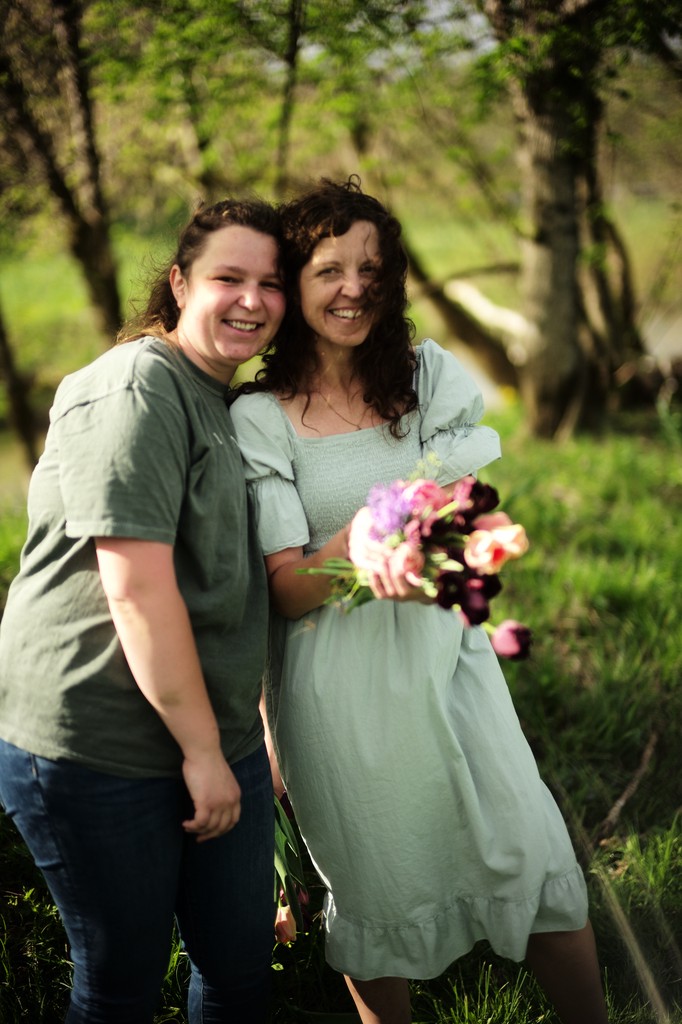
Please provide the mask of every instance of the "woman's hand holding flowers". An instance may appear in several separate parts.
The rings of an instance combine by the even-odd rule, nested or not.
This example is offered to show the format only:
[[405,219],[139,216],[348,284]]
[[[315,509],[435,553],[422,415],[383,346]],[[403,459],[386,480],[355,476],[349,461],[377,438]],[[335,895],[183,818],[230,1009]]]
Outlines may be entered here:
[[396,547],[387,549],[385,544],[372,538],[373,517],[371,508],[362,507],[351,522],[348,537],[348,554],[353,565],[365,573],[367,585],[377,599],[415,600],[431,604],[435,598],[424,593],[422,571],[426,560],[418,544],[405,540]]
[[327,600],[348,611],[374,598],[435,603],[458,612],[466,627],[483,624],[492,637],[493,646],[499,655],[518,659],[528,656],[531,639],[530,629],[509,619],[496,631],[488,622],[491,600],[502,590],[498,572],[506,562],[520,557],[529,547],[524,528],[502,511],[493,512],[499,501],[496,490],[468,475],[446,490],[431,480],[395,481],[389,485],[377,485],[371,490],[367,503],[353,518],[348,533],[348,560],[337,558],[326,560],[323,568],[299,570],[300,572],[333,575],[332,596]]

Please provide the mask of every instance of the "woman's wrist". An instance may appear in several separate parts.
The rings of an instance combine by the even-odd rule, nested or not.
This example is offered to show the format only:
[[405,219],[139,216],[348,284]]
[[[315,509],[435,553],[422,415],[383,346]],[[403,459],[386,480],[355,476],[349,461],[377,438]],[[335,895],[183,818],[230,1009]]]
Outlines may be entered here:
[[349,560],[349,546],[350,524],[349,522],[339,533],[341,545],[341,552],[340,557]]

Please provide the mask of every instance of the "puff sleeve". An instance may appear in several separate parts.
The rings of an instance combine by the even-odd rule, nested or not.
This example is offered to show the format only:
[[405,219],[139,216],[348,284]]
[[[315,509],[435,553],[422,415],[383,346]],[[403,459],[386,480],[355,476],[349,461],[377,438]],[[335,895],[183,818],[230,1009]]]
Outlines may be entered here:
[[474,380],[454,356],[428,338],[416,350],[418,361],[416,388],[421,412],[420,437],[424,457],[435,456],[438,466],[436,479],[442,486],[469,474],[475,474],[479,469],[500,457],[499,437],[492,428],[478,425],[484,411],[482,396]]
[[258,392],[237,397],[230,410],[236,438],[242,454],[247,484],[257,524],[260,543],[265,556],[290,547],[305,546],[309,540],[309,532],[306,516],[295,486],[293,462],[294,453],[292,436],[282,411],[273,395]]

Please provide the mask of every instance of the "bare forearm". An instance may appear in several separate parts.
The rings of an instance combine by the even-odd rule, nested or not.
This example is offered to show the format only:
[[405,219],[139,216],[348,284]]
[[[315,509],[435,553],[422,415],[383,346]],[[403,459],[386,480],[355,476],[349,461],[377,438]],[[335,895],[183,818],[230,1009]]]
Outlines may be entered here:
[[222,753],[218,725],[209,699],[186,605],[177,586],[171,545],[121,538],[95,538],[100,575],[116,631],[136,683],[178,744],[183,754],[182,773],[194,806],[194,816],[182,822],[183,828],[203,841],[222,834],[235,825],[240,815],[240,788]]
[[177,585],[171,546],[157,543],[113,538],[97,538],[96,546],[101,579],[116,630],[131,671],[140,690],[157,712],[187,757],[205,757],[208,752],[214,755],[220,751],[220,739],[216,720],[208,697],[187,608]]
[[162,595],[153,591],[118,597],[108,596],[113,621],[130,668],[138,686],[171,733],[187,758],[216,752],[220,746],[218,726],[208,697],[187,611],[179,592],[171,590]]
[[297,619],[323,604],[330,594],[332,577],[325,575],[310,575],[298,573],[299,569],[322,568],[327,558],[348,558],[348,529],[346,526],[313,555],[304,558],[301,553],[299,557],[276,563],[277,556],[269,556],[268,561],[270,591],[273,608],[281,615],[290,619]]

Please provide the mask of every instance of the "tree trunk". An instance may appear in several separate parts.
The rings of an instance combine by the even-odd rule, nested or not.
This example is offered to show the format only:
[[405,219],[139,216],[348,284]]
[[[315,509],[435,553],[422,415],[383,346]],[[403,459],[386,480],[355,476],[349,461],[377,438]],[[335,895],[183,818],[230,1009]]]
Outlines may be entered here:
[[638,365],[645,351],[635,323],[634,293],[627,253],[614,224],[606,217],[600,179],[597,145],[601,121],[601,102],[584,82],[580,100],[584,123],[580,133],[568,119],[559,95],[546,85],[527,82],[524,89],[516,89],[515,106],[519,122],[519,158],[524,186],[524,214],[531,228],[522,241],[523,256],[521,281],[524,316],[534,325],[526,344],[526,359],[520,373],[522,394],[532,433],[547,437],[564,437],[578,429],[599,430],[609,410],[617,404],[619,377],[628,376],[630,394],[637,393]]
[[531,432],[543,437],[563,437],[578,429],[599,429],[611,405],[623,366],[632,367],[644,352],[634,321],[634,299],[626,252],[615,228],[604,213],[597,147],[603,109],[597,91],[603,45],[593,21],[601,6],[594,0],[524,0],[512,6],[500,0],[481,0],[497,38],[504,44],[514,41],[505,58],[518,126],[518,151],[523,183],[522,313],[533,326],[523,344],[520,386]]
[[481,320],[474,317],[464,304],[448,296],[447,288],[432,282],[417,255],[403,236],[403,244],[408,256],[411,277],[422,289],[423,294],[443,318],[447,327],[457,339],[475,353],[477,361],[495,384],[501,387],[505,386],[518,387],[519,382],[516,368],[510,360],[503,342],[498,335],[485,327]]
[[[63,139],[51,134],[34,111],[31,99],[33,83],[25,80],[26,70],[15,64],[7,36],[0,46],[0,82],[9,126],[27,161],[38,167],[67,221],[69,248],[81,267],[103,332],[112,339],[121,326],[122,315],[115,260],[110,241],[108,214],[100,185],[100,170],[94,133],[85,57],[79,42],[80,6],[73,0],[54,0],[50,7],[53,16],[52,27],[57,45],[62,93],[54,102],[65,100],[70,114],[63,127],[67,130],[70,156],[69,178],[62,167],[66,159],[60,154],[65,148]],[[37,66],[30,73],[39,75],[43,70]]]
[[577,180],[582,259],[579,272],[583,316],[591,345],[592,360],[597,363],[612,405],[626,406],[642,394],[640,365],[647,354],[635,321],[636,305],[629,256],[616,226],[607,216],[598,168],[598,142],[602,119],[602,103],[593,96],[582,171]]
[[282,99],[280,119],[278,129],[278,141],[276,162],[277,174],[275,184],[275,194],[279,199],[283,198],[288,180],[288,162],[290,142],[291,123],[294,106],[294,94],[298,72],[298,57],[303,25],[305,0],[290,0],[288,14],[288,38],[285,59],[287,70]]
[[576,209],[576,165],[564,147],[568,134],[565,112],[546,89],[517,88],[514,97],[519,129],[519,160],[523,185],[524,234],[522,241],[521,293],[523,314],[532,327],[524,343],[524,359],[519,368],[521,396],[527,412],[529,428],[536,436],[551,437],[568,433],[580,422],[588,368],[578,338],[580,322],[580,307],[576,271],[579,249]]
[[35,419],[28,397],[30,387],[25,377],[17,370],[1,309],[0,312],[0,375],[6,384],[10,421],[22,444],[29,468],[33,469],[38,460],[38,431]]
[[51,0],[55,16],[54,33],[61,58],[63,86],[71,122],[71,137],[74,148],[79,216],[72,224],[71,249],[83,268],[95,306],[99,310],[105,331],[114,337],[122,322],[122,312],[116,276],[116,263],[111,245],[108,209],[102,190],[100,161],[95,136],[87,58],[83,50],[80,33],[82,10],[80,0]]

